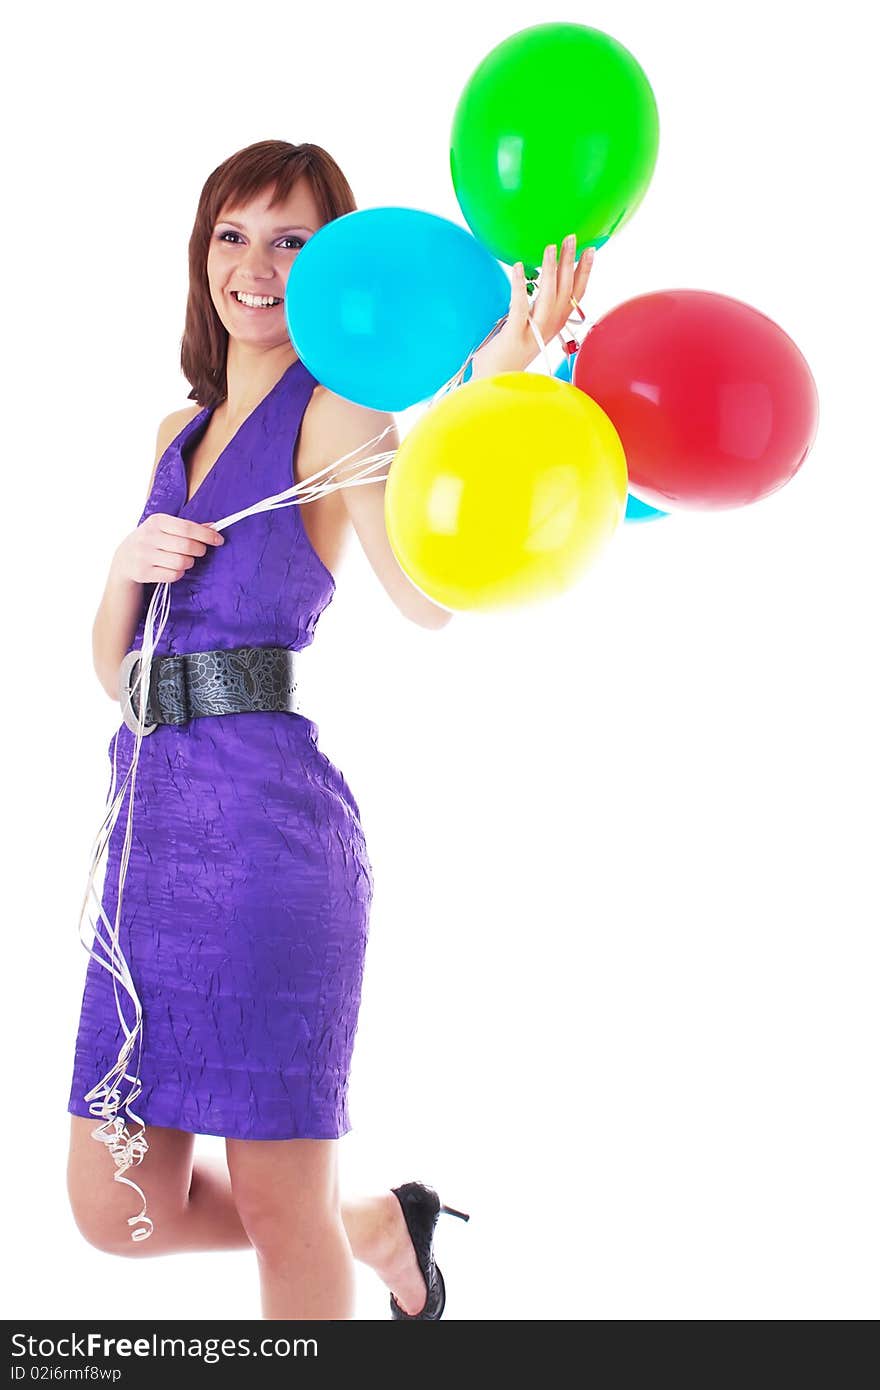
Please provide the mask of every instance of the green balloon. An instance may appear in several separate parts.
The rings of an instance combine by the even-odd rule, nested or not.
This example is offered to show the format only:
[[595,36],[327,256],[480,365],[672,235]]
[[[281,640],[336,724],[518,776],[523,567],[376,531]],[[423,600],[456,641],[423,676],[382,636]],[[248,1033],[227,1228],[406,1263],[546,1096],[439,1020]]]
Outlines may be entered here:
[[559,245],[568,232],[576,232],[578,250],[601,245],[632,216],[647,190],[657,159],[659,124],[655,99],[645,74],[631,53],[612,37],[596,29],[572,23],[551,22],[520,30],[491,50],[474,71],[460,96],[453,118],[450,154],[451,175],[459,205],[472,232],[501,262],[540,266],[547,244]]

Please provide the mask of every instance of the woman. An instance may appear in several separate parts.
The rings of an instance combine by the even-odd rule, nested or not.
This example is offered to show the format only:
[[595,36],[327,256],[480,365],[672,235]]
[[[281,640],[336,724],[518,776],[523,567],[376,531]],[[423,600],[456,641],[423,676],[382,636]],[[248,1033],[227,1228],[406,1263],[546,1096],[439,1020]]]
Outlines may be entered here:
[[[138,1113],[149,1143],[137,1176],[150,1202],[149,1239],[131,1240],[131,1186],[111,1181],[107,1152],[94,1141],[97,1112],[84,1097],[112,1066],[123,1041],[110,972],[92,957],[87,968],[70,1094],[69,1196],[77,1226],[91,1244],[116,1254],[146,1255],[252,1246],[257,1254],[264,1318],[350,1319],[354,1300],[353,1257],[370,1264],[390,1289],[392,1314],[399,1319],[438,1319],[446,1296],[431,1244],[440,1204],[435,1191],[415,1182],[360,1200],[340,1201],[335,1141],[350,1129],[347,1093],[374,879],[355,799],[342,774],[319,749],[317,726],[278,696],[278,675],[311,640],[321,611],[330,601],[349,523],[392,601],[406,617],[426,628],[444,627],[452,616],[415,589],[397,564],[385,533],[383,484],[336,489],[307,503],[251,513],[222,534],[207,518],[229,516],[293,486],[390,429],[384,449],[398,446],[391,416],[357,406],[322,387],[298,358],[286,330],[283,303],[288,273],[299,248],[326,222],[356,209],[352,191],[336,163],[318,146],[265,140],[240,151],[213,171],[202,190],[189,249],[190,285],[181,360],[194,405],[162,421],[147,503],[138,525],[117,547],[94,628],[94,661],[100,681],[115,700],[121,660],[142,647],[150,592],[159,581],[172,585],[170,612],[152,658],[166,695],[151,692],[140,751],[119,940],[143,1005]],[[574,269],[574,246],[547,249],[533,318],[546,340],[561,329],[589,274],[589,255]],[[523,369],[537,354],[520,266],[504,328],[474,357],[473,375]],[[126,817],[118,817],[109,846],[102,910],[114,922]],[[227,1172],[192,1160],[196,1132],[226,1137]],[[135,735],[126,721],[108,748],[121,781],[131,766]],[[254,682],[272,698],[253,703]]]

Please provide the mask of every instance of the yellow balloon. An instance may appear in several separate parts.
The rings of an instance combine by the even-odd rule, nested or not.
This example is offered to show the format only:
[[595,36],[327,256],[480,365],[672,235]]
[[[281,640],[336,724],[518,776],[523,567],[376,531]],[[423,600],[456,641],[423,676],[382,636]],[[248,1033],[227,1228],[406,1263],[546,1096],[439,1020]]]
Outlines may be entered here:
[[405,573],[427,597],[451,610],[493,610],[519,606],[559,594],[575,584],[616,531],[625,516],[628,478],[624,450],[613,424],[601,407],[581,390],[559,378],[525,372],[508,372],[462,385],[431,406],[397,448],[385,486],[385,522],[392,550]]

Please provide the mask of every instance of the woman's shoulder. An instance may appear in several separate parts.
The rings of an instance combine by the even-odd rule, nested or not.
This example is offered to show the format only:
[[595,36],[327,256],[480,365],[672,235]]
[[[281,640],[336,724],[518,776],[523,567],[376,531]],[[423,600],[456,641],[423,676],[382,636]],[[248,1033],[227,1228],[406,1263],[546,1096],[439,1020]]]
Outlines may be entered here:
[[187,406],[172,412],[162,419],[158,428],[156,462],[160,458],[173,440],[189,422],[204,409],[197,403],[192,403]]
[[172,412],[161,421],[157,433],[156,450],[148,488],[148,498],[151,494],[159,463],[173,441],[189,422],[204,408],[196,403]]
[[[319,383],[313,391],[303,424],[303,432],[314,447],[315,466],[320,466],[330,458],[351,450],[381,434],[383,430],[396,423],[391,413],[362,405],[338,395]],[[381,448],[395,448],[397,440],[393,443],[382,443]]]
[[321,383],[317,383],[313,389],[310,406],[315,408],[314,413],[319,413],[329,422],[342,421],[360,418],[366,420],[377,421],[380,417],[390,419],[388,412],[375,409],[355,402],[337,394]]
[[[318,383],[314,389],[301,426],[298,471],[301,478],[305,478],[339,460],[352,455],[370,445],[372,450],[395,450],[399,443],[393,415],[350,401]],[[362,453],[359,462],[367,457]]]

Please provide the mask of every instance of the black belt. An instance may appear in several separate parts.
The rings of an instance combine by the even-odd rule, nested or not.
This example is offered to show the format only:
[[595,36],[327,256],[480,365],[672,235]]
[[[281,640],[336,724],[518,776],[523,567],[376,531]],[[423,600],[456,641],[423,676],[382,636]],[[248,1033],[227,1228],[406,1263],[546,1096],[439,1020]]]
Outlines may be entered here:
[[[151,663],[144,733],[149,735],[159,723],[180,725],[200,716],[263,710],[296,712],[295,652],[285,647],[244,646],[239,648],[154,656]],[[141,650],[133,650],[125,656],[119,670],[119,699],[125,724],[134,732],[138,731]]]

